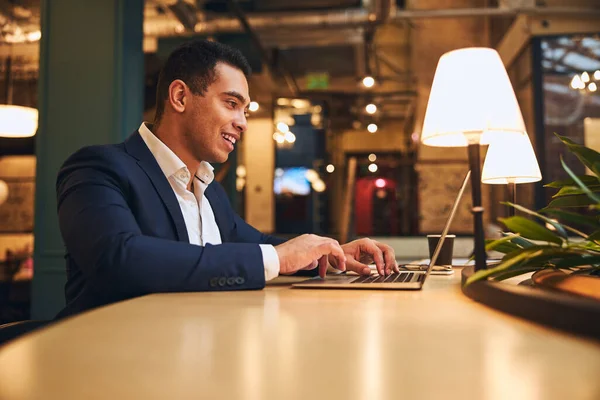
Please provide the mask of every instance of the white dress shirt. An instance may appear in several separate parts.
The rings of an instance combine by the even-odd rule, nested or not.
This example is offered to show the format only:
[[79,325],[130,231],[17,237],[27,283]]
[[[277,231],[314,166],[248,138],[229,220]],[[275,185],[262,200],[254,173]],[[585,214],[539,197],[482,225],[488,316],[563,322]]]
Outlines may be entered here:
[[[193,176],[183,162],[172,150],[153,134],[146,124],[142,123],[139,129],[139,133],[156,160],[162,171],[167,178],[174,192],[183,215],[190,243],[196,245],[203,246],[207,243],[217,245],[222,243],[220,231],[215,219],[210,203],[204,194],[207,187],[214,179],[213,167],[209,163],[202,161],[198,169]],[[269,280],[278,276],[280,267],[279,259],[276,251],[272,245],[260,244],[265,272],[265,280]],[[188,184],[193,177],[193,193],[187,189]]]

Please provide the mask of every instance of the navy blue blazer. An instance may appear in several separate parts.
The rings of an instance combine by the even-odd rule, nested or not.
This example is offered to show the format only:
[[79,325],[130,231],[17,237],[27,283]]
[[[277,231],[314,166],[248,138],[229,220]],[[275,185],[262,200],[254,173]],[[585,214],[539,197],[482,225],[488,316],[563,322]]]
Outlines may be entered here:
[[234,212],[222,187],[216,181],[207,186],[205,194],[211,205],[219,228],[223,245],[190,245],[183,216],[172,188],[137,130],[124,142],[119,144],[85,147],[75,153],[63,164],[57,179],[57,199],[59,223],[66,250],[67,282],[65,286],[66,307],[58,314],[58,318],[110,303],[150,293],[165,292],[260,289],[265,285],[263,260],[259,244],[281,244],[283,240],[261,233],[246,223]]

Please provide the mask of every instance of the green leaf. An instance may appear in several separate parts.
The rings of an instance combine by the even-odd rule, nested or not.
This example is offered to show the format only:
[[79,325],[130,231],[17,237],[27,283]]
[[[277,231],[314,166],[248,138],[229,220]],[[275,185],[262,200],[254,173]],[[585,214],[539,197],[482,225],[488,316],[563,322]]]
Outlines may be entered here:
[[600,230],[598,230],[594,232],[587,237],[587,240],[592,241],[600,241]]
[[494,250],[497,251],[498,246],[507,245],[511,245],[509,246],[513,249],[511,251],[517,250],[521,248],[515,244],[510,242],[514,237],[518,237],[518,235],[512,234],[507,236],[500,239],[492,240],[486,240],[486,244],[485,248],[486,252]]
[[595,265],[600,264],[600,256],[575,256],[573,257],[567,257],[560,260],[554,263],[555,268],[562,268],[560,269],[589,265]]
[[[552,196],[552,198],[555,198],[564,196],[575,195],[585,194],[588,192],[576,186],[563,186],[557,193]],[[600,192],[600,185],[590,185],[592,186],[588,186],[589,190],[595,192]]]
[[503,202],[503,204],[510,206],[522,212],[536,217],[553,226],[556,231],[559,235],[565,239],[568,239],[568,235],[565,229],[562,225],[555,221],[543,215],[536,212],[530,210],[522,206],[508,202]]
[[[506,254],[520,249],[534,245],[534,244],[530,242],[525,239],[521,238],[517,235],[511,233],[507,234],[503,232],[502,234],[508,236],[501,239],[485,239],[486,247],[486,251],[494,251]],[[520,241],[524,242],[527,246],[520,246],[516,241]],[[493,245],[489,247],[489,245]],[[471,258],[474,259],[474,257]]]
[[550,260],[572,256],[576,254],[586,254],[585,250],[581,250],[570,248],[564,249],[559,247],[548,245],[537,245],[532,247],[514,252],[506,255],[500,264],[492,268],[481,270],[476,272],[466,281],[465,285],[484,279],[510,269],[511,267],[516,268],[535,267],[540,269],[544,268],[546,263]]
[[585,241],[581,242],[571,243],[567,246],[570,249],[576,250],[580,250],[584,252],[584,254],[595,255],[600,255],[600,245],[593,241]]
[[538,256],[543,253],[544,249],[540,249],[538,245],[533,247],[514,252],[515,254],[511,256],[512,253],[506,256],[502,261],[502,262],[495,267],[477,271],[464,283],[468,285],[476,281],[484,279],[488,277],[504,271],[508,269],[514,265],[518,265],[522,261],[528,258]]
[[518,216],[507,218],[500,218],[499,220],[511,231],[519,234],[527,239],[538,240],[555,243],[562,246],[563,241],[561,238],[551,231],[544,227],[528,219]]
[[565,170],[577,184],[585,193],[585,194],[593,200],[594,200],[596,204],[600,204],[600,197],[592,192],[585,184],[583,184],[571,170],[564,162],[564,161],[561,156],[561,162],[562,166]]
[[[544,185],[544,187],[553,188],[561,188],[567,186],[576,186],[575,180],[571,179],[556,181]],[[577,177],[585,184],[588,186],[599,185],[600,181],[597,177],[590,175],[578,175]]]
[[600,153],[592,149],[580,144],[574,142],[567,137],[556,134],[556,135],[562,142],[566,144],[570,151],[575,154],[584,165],[585,165],[598,176],[600,176],[600,169],[597,167],[600,166]]
[[593,217],[582,215],[577,213],[550,208],[546,208],[540,211],[554,216],[556,216],[558,219],[567,221],[572,223],[589,226],[596,228],[600,228],[600,217]]
[[507,254],[520,249],[522,248],[513,243],[509,242],[498,245],[492,250],[500,253]]
[[591,273],[596,271],[600,271],[600,267],[593,267],[589,268],[583,268],[572,272],[571,275],[576,275],[591,274]]
[[501,273],[491,276],[494,281],[499,281],[507,279],[523,274],[540,270],[546,268],[539,266],[528,266],[530,267],[518,268],[510,269]]
[[546,208],[567,207],[586,207],[597,204],[586,195],[574,195],[570,196],[560,197],[555,199],[550,202]]
[[[532,242],[517,235],[513,235],[513,237],[510,242],[515,244],[521,248],[526,248],[531,247],[535,245],[536,244]],[[503,232],[502,234],[504,235],[507,233]]]

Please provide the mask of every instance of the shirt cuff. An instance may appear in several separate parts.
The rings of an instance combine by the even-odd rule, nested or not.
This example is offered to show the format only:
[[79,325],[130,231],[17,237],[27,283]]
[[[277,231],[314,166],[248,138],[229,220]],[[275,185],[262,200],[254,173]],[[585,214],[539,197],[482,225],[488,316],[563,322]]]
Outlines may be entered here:
[[278,255],[273,245],[260,244],[262,254],[264,269],[265,277],[265,281],[271,280],[275,278],[279,275],[280,268],[280,264]]

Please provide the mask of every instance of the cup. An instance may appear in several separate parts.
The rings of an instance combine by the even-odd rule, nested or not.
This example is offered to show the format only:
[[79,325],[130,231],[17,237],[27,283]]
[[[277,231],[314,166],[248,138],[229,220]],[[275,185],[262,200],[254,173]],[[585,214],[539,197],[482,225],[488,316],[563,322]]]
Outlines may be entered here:
[[[435,266],[451,267],[452,265],[453,247],[454,243],[455,235],[448,234],[445,238],[444,242],[436,260]],[[442,236],[438,234],[436,235],[427,235],[429,250],[429,258],[432,258],[439,241]]]

